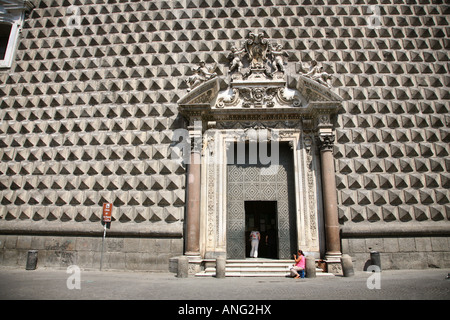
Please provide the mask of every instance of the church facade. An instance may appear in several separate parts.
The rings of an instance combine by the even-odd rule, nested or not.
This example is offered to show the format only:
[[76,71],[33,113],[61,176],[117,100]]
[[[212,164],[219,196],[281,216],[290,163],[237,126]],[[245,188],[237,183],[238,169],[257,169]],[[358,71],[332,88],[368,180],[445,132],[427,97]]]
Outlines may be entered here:
[[[101,261],[107,269],[168,271],[179,256],[188,256],[192,271],[198,271],[222,255],[230,260],[249,258],[249,231],[258,230],[261,234],[260,258],[288,260],[297,249],[327,262],[329,271],[339,273],[341,254],[350,254],[357,270],[363,270],[373,250],[379,252],[383,269],[446,267],[450,265],[450,205],[449,7],[442,1],[275,0],[192,0],[166,1],[94,0],[1,0],[0,13],[0,265],[24,267],[28,250],[38,250],[38,266],[98,268]],[[103,245],[102,204],[112,203],[112,216]]]

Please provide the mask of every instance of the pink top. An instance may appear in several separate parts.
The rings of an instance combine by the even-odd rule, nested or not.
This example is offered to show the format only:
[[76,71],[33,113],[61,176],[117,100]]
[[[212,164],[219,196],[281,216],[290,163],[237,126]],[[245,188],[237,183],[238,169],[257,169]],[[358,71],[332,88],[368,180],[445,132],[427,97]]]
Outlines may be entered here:
[[301,268],[304,269],[305,269],[305,258],[302,254],[301,259],[301,260],[296,263],[296,266]]

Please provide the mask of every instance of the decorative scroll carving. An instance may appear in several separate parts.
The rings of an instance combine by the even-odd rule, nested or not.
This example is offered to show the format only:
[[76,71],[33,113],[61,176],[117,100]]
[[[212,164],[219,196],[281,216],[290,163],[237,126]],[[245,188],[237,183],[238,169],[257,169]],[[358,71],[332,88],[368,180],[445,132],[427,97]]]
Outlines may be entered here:
[[242,96],[244,100],[242,107],[247,108],[252,106],[257,107],[262,107],[264,104],[268,107],[273,107],[274,103],[273,99],[276,92],[276,88],[269,88],[258,87],[254,88],[241,88],[240,91]]
[[331,121],[330,116],[331,115],[326,114],[318,116],[318,126],[321,127],[329,126],[331,125]]
[[207,210],[207,231],[208,243],[211,244],[214,242],[216,225],[215,227],[216,218],[215,220],[216,214],[216,201],[215,196],[216,192],[215,179],[215,175],[216,167],[214,164],[210,164],[208,168],[208,177],[207,181],[208,189],[207,195],[208,199]]
[[235,121],[217,122],[217,129],[244,129],[248,128],[259,129],[284,129],[288,128],[293,129],[297,128],[300,124],[300,120],[294,120],[274,121],[269,120],[265,121],[241,121],[237,122]]
[[265,87],[262,86],[258,87],[242,87],[234,88],[230,91],[231,95],[222,96],[217,99],[216,108],[235,107],[241,106],[243,108],[263,108],[261,107],[272,108],[277,103],[281,105],[287,105],[297,107],[301,106],[301,99],[297,92],[290,95],[286,95],[286,88],[278,87]]
[[308,193],[308,208],[309,216],[308,214],[311,238],[315,240],[317,232],[316,215],[315,207],[316,199],[314,189],[314,184],[313,161],[313,154],[312,150],[313,144],[313,134],[304,134],[303,137],[303,144],[306,150],[306,174]]
[[292,95],[288,96],[286,92],[286,88],[279,88],[277,91],[277,98],[281,105],[282,104],[291,105],[294,107],[300,107],[301,105],[301,98],[296,90]]

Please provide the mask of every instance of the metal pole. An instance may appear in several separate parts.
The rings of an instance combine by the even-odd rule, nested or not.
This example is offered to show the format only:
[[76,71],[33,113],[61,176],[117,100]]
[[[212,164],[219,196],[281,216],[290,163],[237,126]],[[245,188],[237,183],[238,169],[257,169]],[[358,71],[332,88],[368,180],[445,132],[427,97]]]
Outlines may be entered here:
[[102,241],[101,257],[100,264],[100,271],[102,270],[103,258],[104,247],[104,243],[106,235],[106,223],[104,223],[104,229]]

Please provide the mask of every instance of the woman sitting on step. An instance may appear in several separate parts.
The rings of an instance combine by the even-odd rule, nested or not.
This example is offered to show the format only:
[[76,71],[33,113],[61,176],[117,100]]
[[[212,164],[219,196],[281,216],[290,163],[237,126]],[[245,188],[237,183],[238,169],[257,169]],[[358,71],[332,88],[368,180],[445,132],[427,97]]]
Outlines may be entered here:
[[293,266],[290,270],[291,271],[291,275],[296,279],[305,277],[305,262],[306,260],[302,250],[298,250],[297,255],[293,253],[294,261],[295,259],[295,263]]

